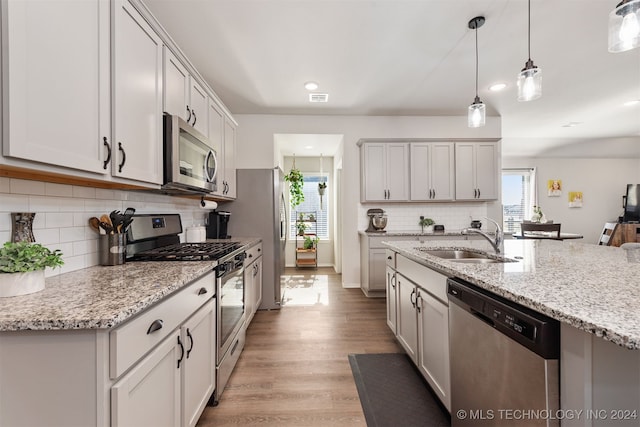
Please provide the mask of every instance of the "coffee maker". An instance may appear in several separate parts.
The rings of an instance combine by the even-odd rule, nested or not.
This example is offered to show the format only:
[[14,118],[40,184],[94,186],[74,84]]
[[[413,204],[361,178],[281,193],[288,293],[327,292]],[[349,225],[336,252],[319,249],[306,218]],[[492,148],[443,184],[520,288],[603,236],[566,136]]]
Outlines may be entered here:
[[228,239],[232,237],[227,234],[228,227],[228,223],[230,219],[231,213],[226,211],[215,211],[210,212],[209,215],[206,235],[208,239]]

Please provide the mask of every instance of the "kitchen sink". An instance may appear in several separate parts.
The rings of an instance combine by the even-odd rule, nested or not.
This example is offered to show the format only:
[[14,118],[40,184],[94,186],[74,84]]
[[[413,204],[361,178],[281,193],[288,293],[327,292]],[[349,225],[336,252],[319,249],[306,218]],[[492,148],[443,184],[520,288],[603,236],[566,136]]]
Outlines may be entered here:
[[505,258],[492,257],[485,253],[468,250],[450,249],[433,250],[422,248],[415,248],[430,255],[455,262],[480,264],[489,263],[499,263],[510,262],[513,261]]

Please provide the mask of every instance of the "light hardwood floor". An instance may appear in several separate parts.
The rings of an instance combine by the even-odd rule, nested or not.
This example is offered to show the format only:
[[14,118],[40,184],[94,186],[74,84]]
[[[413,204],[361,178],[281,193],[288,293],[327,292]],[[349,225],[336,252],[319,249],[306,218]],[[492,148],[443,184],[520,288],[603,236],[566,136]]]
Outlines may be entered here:
[[286,304],[280,311],[258,311],[247,331],[246,345],[217,407],[205,409],[198,427],[229,426],[366,426],[364,417],[347,357],[351,353],[370,353],[403,352],[386,324],[385,299],[367,299],[359,289],[342,289],[341,276],[328,269],[302,269],[287,269],[286,274],[291,275],[285,295]]

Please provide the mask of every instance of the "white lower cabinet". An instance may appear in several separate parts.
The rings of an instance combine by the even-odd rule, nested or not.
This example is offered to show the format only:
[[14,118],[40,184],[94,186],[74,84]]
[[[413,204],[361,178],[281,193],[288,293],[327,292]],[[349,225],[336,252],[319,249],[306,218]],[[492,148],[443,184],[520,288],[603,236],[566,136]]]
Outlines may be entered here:
[[448,306],[418,287],[417,304],[418,308],[418,340],[419,344],[418,361],[418,368],[448,410],[450,407],[450,384]]
[[387,311],[387,324],[394,334],[394,336],[397,332],[397,282],[396,271],[387,265],[386,270],[386,279]]
[[177,343],[180,336],[180,331],[176,331],[111,388],[111,398],[112,426],[117,427],[129,426],[134,427],[146,425],[161,426],[180,426],[180,371],[176,366],[179,359],[181,350]]
[[245,282],[245,327],[248,327],[262,301],[262,244],[259,243],[248,250],[245,262],[244,280]]
[[446,295],[446,276],[408,259],[396,253],[395,290],[395,302],[393,297],[387,299],[387,321],[389,325],[389,313],[397,309],[396,337],[445,407],[450,410],[451,401],[450,393],[449,343],[448,302]]
[[192,427],[196,424],[215,388],[215,299],[210,300],[164,340],[147,356],[140,361],[111,388],[112,407],[112,426],[139,426],[143,425]]
[[181,407],[183,427],[190,427],[195,426],[206,405],[209,398],[213,392],[215,385],[215,346],[216,322],[215,301],[211,300],[181,327],[181,335],[185,348],[185,353],[181,369],[182,403]]

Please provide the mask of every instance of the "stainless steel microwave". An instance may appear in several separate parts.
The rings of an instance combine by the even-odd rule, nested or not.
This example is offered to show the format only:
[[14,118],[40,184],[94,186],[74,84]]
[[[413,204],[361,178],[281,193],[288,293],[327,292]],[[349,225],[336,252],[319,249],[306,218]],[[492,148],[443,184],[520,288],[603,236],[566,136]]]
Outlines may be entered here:
[[165,113],[163,118],[164,142],[164,182],[163,189],[172,192],[182,192],[204,194],[214,192],[216,188],[217,158],[215,150],[209,145],[208,138],[199,132],[195,128],[179,117]]

